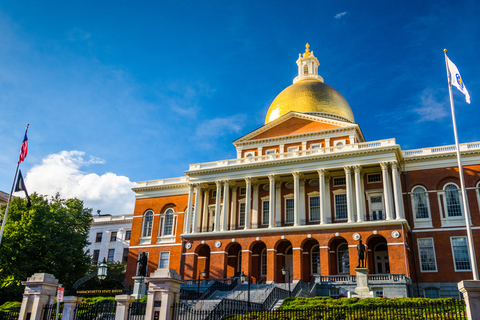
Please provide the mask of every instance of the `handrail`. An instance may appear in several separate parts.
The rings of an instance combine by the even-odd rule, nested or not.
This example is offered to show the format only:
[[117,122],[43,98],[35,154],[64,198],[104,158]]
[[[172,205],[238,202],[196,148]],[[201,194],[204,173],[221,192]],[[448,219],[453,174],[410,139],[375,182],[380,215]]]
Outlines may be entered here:
[[232,282],[228,285],[223,282],[219,282],[215,281],[208,289],[204,291],[202,295],[199,296],[198,300],[202,300],[209,297],[216,291],[230,291],[237,286],[239,277],[235,277],[237,278],[232,278]]

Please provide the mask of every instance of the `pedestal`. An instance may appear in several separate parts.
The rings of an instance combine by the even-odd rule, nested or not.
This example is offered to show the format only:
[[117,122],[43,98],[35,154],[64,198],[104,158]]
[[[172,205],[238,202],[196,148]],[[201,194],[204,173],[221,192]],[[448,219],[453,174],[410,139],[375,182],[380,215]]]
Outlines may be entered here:
[[178,303],[180,298],[180,286],[184,282],[174,269],[158,269],[148,277],[149,286],[145,318],[145,320],[171,320],[172,316],[172,307],[173,303]]
[[355,268],[357,286],[355,290],[356,295],[360,298],[366,298],[373,297],[373,291],[370,291],[368,284],[368,275],[369,269],[365,268]]
[[59,284],[52,274],[44,273],[36,273],[22,283],[25,287],[20,313],[18,319],[21,320],[40,320],[42,317],[44,305],[53,304]]
[[[459,291],[463,294],[466,305],[466,310],[467,316],[469,320],[477,319],[480,312],[480,281],[470,280],[466,280],[458,283],[458,287]],[[472,315],[476,315],[475,317]]]
[[146,295],[146,284],[145,277],[137,276],[131,278],[134,280],[134,284],[133,293],[131,296],[138,300],[142,298]]

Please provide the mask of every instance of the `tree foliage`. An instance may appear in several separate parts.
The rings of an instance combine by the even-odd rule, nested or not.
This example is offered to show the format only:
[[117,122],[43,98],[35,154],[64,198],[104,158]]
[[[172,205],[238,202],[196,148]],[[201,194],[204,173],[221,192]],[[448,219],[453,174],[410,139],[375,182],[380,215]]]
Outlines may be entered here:
[[[85,275],[90,265],[91,260],[88,254],[84,252],[84,247],[88,244],[88,235],[92,219],[91,210],[83,207],[83,201],[75,198],[71,199],[61,199],[58,194],[50,199],[44,196],[33,194],[31,198],[32,207],[27,208],[27,201],[16,197],[10,205],[3,237],[0,247],[0,303],[5,301],[20,300],[24,289],[20,283],[35,273],[49,273],[54,275],[64,287],[69,288],[79,278]],[[1,216],[2,220],[6,206],[2,206]]]

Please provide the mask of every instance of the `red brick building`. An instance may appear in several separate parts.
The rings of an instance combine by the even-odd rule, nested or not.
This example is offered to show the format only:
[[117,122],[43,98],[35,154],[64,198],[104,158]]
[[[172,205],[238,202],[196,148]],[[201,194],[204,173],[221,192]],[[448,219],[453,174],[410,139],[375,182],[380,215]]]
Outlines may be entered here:
[[[309,281],[314,277],[328,284],[326,294],[342,282],[347,284],[358,263],[356,247],[360,238],[368,248],[366,263],[370,273],[386,281],[378,290],[387,296],[417,295],[433,297],[457,295],[456,282],[473,278],[466,239],[465,212],[460,200],[458,169],[454,146],[438,147],[404,151],[393,139],[366,142],[347,101],[338,91],[324,83],[317,70],[319,62],[308,48],[297,60],[298,74],[293,83],[279,94],[270,106],[264,126],[234,141],[237,152],[237,159],[190,165],[184,177],[139,182],[135,188],[136,198],[127,271],[128,280],[136,274],[136,261],[140,254],[148,254],[148,274],[161,266],[175,269],[186,279],[196,279],[204,269],[208,278],[226,278],[245,272],[255,283],[288,281],[282,273],[283,268],[289,270],[293,279]],[[480,236],[480,143],[461,144],[467,191],[472,219],[474,240]],[[475,248],[478,257],[480,245],[477,241]]]

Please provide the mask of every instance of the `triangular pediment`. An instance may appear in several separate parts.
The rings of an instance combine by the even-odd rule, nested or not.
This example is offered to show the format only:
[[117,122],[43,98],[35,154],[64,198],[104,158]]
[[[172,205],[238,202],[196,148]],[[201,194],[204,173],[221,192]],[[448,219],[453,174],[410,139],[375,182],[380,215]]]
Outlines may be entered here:
[[333,130],[352,126],[352,124],[344,122],[327,119],[315,116],[296,113],[290,113],[250,133],[235,141],[234,143],[238,143],[256,140],[290,136],[291,135],[305,134],[323,131]]

